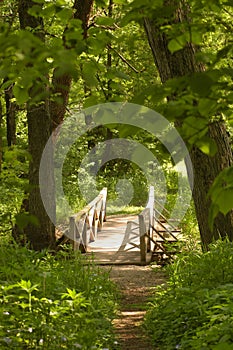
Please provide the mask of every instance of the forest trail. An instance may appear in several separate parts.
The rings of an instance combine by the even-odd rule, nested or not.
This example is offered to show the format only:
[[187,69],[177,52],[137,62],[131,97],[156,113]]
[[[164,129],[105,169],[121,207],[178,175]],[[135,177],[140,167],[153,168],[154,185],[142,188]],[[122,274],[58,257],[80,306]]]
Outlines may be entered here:
[[[124,266],[114,266],[111,268],[110,277],[113,282],[117,285],[121,293],[120,308],[118,316],[114,321],[115,333],[119,346],[119,350],[157,350],[150,342],[141,326],[146,312],[147,303],[149,299],[154,293],[156,286],[157,286],[165,282],[165,276],[157,267],[153,268],[150,266],[142,266],[126,265]],[[107,266],[101,268],[110,269]]]

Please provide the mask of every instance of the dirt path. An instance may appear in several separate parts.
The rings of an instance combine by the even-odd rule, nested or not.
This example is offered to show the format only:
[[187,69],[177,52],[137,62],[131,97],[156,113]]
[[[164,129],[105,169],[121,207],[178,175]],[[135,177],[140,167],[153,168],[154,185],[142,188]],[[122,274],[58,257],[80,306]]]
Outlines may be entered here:
[[150,340],[146,336],[141,326],[146,310],[148,298],[153,295],[156,286],[157,286],[165,281],[164,274],[157,269],[159,268],[153,269],[149,266],[113,266],[110,275],[111,279],[116,283],[121,292],[122,298],[121,297],[120,312],[118,318],[114,321],[116,336],[118,340],[120,350],[155,350],[156,348],[150,344]]

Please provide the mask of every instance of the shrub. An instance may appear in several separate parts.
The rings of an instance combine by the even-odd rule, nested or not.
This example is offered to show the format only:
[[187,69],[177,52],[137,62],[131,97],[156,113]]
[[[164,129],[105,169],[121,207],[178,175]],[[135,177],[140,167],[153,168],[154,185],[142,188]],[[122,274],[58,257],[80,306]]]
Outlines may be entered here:
[[115,293],[114,288],[108,277],[108,273],[102,273],[95,265],[85,263],[80,255],[67,257],[64,253],[57,256],[52,256],[46,252],[41,253],[30,251],[25,248],[18,248],[2,246],[0,250],[0,278],[1,282],[0,299],[0,345],[1,349],[64,349],[96,349],[111,348],[113,343],[112,330],[112,321],[115,311]]
[[152,338],[155,344],[161,349],[187,349],[204,350],[208,349],[215,350],[233,349],[233,244],[229,242],[218,242],[211,247],[210,252],[200,253],[193,251],[179,257],[173,265],[169,267],[169,279],[167,285],[161,287],[157,291],[147,313],[145,321],[145,326]]

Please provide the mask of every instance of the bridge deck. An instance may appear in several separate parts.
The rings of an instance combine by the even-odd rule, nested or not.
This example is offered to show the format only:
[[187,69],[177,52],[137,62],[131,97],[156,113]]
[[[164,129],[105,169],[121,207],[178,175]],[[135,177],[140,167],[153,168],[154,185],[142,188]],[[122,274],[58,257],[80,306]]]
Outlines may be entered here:
[[[89,243],[87,256],[93,256],[94,261],[98,264],[117,264],[121,265],[126,264],[141,265],[139,243],[139,229],[135,229],[135,235],[129,237],[128,243],[126,243],[123,248],[122,243],[124,242],[127,223],[129,221],[135,222],[135,227],[138,223],[138,219],[137,215],[113,215],[107,217],[107,222],[105,222],[101,230],[98,234],[98,238],[93,242]],[[149,264],[151,258],[151,254],[148,254],[147,259]]]

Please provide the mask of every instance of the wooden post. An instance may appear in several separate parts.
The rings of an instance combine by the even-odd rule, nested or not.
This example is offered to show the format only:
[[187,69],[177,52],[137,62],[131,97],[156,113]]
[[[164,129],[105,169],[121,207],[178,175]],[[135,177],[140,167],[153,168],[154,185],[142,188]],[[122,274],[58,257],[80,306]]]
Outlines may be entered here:
[[154,186],[150,186],[149,192],[149,196],[146,208],[138,215],[139,221],[139,226],[140,246],[140,250],[141,264],[144,265],[147,263],[147,252],[151,252],[151,248],[152,228],[153,213],[154,207]]
[[101,231],[101,226],[102,228],[101,222],[101,218],[102,202],[102,194],[101,196],[100,194],[99,199],[96,203],[96,207],[97,219],[97,233]]
[[88,217],[88,223],[90,231],[90,242],[96,241],[95,240],[95,233],[93,223],[95,212],[93,207],[89,210]]
[[[147,207],[149,210],[149,225],[148,234],[150,238],[154,238],[152,237],[153,233],[152,226],[153,226],[154,208],[154,186],[150,186],[149,193],[149,197],[147,205]],[[151,251],[151,241],[150,239],[148,240],[147,249],[149,251]]]
[[87,225],[88,227],[88,218],[87,216],[84,220],[84,223],[82,233],[82,239],[84,248],[86,251],[89,241],[89,237],[88,230]]
[[141,263],[142,265],[146,265],[146,254],[147,250],[146,243],[146,238],[145,233],[146,235],[146,229],[144,220],[144,216],[141,214],[138,215],[139,219],[139,226],[140,244],[140,251]]
[[76,228],[75,217],[73,216],[71,216],[69,222],[69,234],[72,240],[73,244],[73,248],[74,250],[78,250],[79,248],[79,243],[77,241],[76,232]]
[[105,189],[104,187],[100,193],[102,196],[102,218],[103,222],[106,222],[106,207],[107,193],[107,189],[105,186]]

